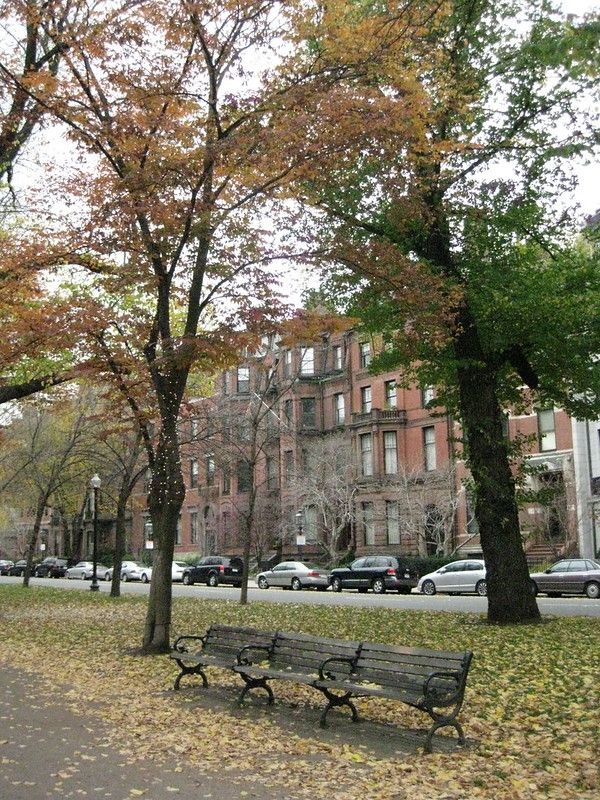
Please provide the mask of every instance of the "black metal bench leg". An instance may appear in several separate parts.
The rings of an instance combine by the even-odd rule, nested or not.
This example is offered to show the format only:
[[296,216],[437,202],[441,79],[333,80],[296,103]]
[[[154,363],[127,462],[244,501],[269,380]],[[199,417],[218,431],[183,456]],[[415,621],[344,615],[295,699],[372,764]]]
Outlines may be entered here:
[[201,666],[197,665],[193,667],[187,666],[178,661],[181,671],[175,680],[174,685],[174,690],[179,690],[182,677],[189,674],[200,675],[205,689],[209,685],[205,674]]
[[268,705],[274,705],[274,695],[271,688],[268,684],[266,678],[250,678],[242,673],[238,673],[244,681],[245,685],[241,692],[237,702],[238,707],[242,705],[246,694],[252,689],[257,688],[262,688],[268,693]]
[[342,706],[347,706],[350,708],[352,715],[352,722],[359,722],[359,716],[356,707],[351,701],[352,693],[347,693],[341,696],[334,694],[327,690],[322,690],[328,700],[328,704],[323,711],[320,720],[320,726],[324,728],[327,727],[327,723],[326,718],[328,713],[332,708]]
[[454,727],[458,734],[458,741],[459,745],[463,746],[467,743],[462,726],[459,723],[454,716],[445,716],[432,711],[433,710],[428,710],[428,712],[434,721],[434,723],[428,731],[425,742],[424,749],[426,753],[432,753],[432,739],[434,732],[443,727]]

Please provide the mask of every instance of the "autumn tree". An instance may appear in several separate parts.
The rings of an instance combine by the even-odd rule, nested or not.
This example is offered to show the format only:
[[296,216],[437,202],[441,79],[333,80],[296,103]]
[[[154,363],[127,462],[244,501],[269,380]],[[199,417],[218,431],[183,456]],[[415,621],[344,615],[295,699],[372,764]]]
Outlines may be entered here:
[[563,20],[547,2],[463,0],[439,6],[422,27],[417,26],[409,8],[396,3],[337,3],[328,5],[306,42],[307,59],[317,53],[323,64],[346,70],[335,90],[356,99],[361,95],[366,120],[362,151],[298,185],[297,196],[307,205],[306,227],[320,230],[319,247],[337,271],[333,289],[339,304],[359,312],[367,328],[386,333],[391,346],[377,359],[379,368],[405,367],[406,379],[443,387],[442,401],[462,424],[465,452],[473,478],[475,511],[488,572],[488,619],[493,622],[515,622],[539,619],[521,542],[513,476],[502,429],[502,408],[516,399],[523,384],[532,388],[539,406],[556,403],[579,415],[598,414],[598,326],[593,322],[598,306],[598,257],[570,245],[578,224],[567,203],[569,163],[595,149],[597,114],[589,112],[598,89],[599,25],[596,17]]
[[13,180],[19,156],[47,117],[62,57],[68,45],[58,33],[68,25],[85,26],[85,4],[79,0],[68,2],[61,0],[4,0],[0,5],[3,27],[0,49],[0,181],[6,181],[11,193],[2,205],[2,222],[0,230],[0,312],[3,322],[3,339],[0,345],[0,404],[20,399],[73,378],[72,359],[68,354],[72,341],[65,338],[65,332],[69,327],[69,309],[62,306],[55,297],[49,297],[40,284],[41,271],[56,262],[56,254],[40,258],[40,252],[33,253],[29,247],[31,232],[24,223],[25,214],[18,187],[22,182]]
[[2,503],[21,507],[25,498],[26,508],[33,507],[33,525],[28,537],[26,554],[27,568],[24,574],[24,585],[28,586],[33,562],[38,544],[41,525],[46,508],[51,505],[54,497],[67,492],[80,494],[87,485],[92,461],[90,448],[92,439],[89,423],[90,406],[83,395],[76,405],[67,397],[51,405],[43,398],[30,399],[26,402],[5,432],[3,457],[0,466],[0,477],[16,472],[19,478],[14,482],[3,481],[6,488],[2,495]]
[[[64,71],[51,100],[46,101],[55,118],[67,125],[82,162],[73,161],[52,183],[54,194],[70,199],[59,235],[48,237],[68,252],[87,253],[89,266],[94,268],[95,327],[110,351],[113,365],[99,375],[118,374],[125,397],[136,399],[143,385],[150,392],[157,422],[156,439],[143,438],[152,475],[148,501],[155,539],[155,563],[143,644],[147,651],[168,650],[171,613],[171,567],[176,527],[184,492],[177,435],[178,418],[191,368],[211,373],[229,362],[262,331],[271,328],[278,309],[266,267],[281,251],[267,245],[272,233],[265,221],[264,203],[276,186],[288,181],[292,172],[320,153],[313,138],[298,136],[294,148],[280,148],[281,126],[289,124],[284,109],[303,107],[302,85],[294,76],[269,86],[263,76],[267,65],[275,60],[291,23],[289,15],[294,5],[267,0],[234,0],[219,3],[178,0],[143,0],[129,4],[100,3],[87,14],[88,32],[65,24],[56,39],[64,44]],[[116,309],[110,299],[127,296],[127,302]]]

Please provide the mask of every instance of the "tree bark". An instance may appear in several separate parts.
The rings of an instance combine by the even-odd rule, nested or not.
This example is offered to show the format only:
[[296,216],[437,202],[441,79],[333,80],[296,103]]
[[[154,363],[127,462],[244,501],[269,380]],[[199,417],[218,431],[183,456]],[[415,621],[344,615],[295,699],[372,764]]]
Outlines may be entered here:
[[44,512],[48,498],[46,492],[40,492],[36,507],[36,514],[33,529],[28,543],[27,558],[27,563],[25,571],[23,575],[23,587],[28,587],[29,585],[35,553]]
[[163,417],[148,499],[150,514],[152,520],[155,555],[144,633],[143,648],[145,652],[161,653],[170,651],[170,636],[172,597],[172,565],[177,525],[185,494],[185,488],[181,468],[177,428],[177,413],[178,403],[176,408]]
[[455,347],[458,363],[458,382],[463,429],[466,439],[468,462],[475,486],[475,514],[480,530],[480,537],[487,573],[488,621],[495,623],[518,623],[539,621],[540,614],[535,597],[531,590],[529,572],[521,540],[514,481],[502,429],[502,409],[497,397],[497,368],[487,365],[481,358],[473,329],[467,324],[461,327],[456,337]]

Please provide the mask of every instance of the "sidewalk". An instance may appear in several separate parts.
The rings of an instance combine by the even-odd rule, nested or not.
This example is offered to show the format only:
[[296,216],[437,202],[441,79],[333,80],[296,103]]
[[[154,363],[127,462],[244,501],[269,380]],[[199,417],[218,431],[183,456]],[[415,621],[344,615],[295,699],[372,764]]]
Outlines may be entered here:
[[74,798],[124,800],[139,798],[146,800],[164,800],[168,798],[183,800],[234,800],[238,798],[268,800],[281,800],[263,787],[235,783],[232,778],[210,777],[150,763],[127,764],[124,757],[103,742],[104,727],[95,720],[74,714],[62,705],[60,691],[49,697],[45,688],[29,675],[1,664],[0,671],[0,796],[3,800],[47,800],[57,798]]

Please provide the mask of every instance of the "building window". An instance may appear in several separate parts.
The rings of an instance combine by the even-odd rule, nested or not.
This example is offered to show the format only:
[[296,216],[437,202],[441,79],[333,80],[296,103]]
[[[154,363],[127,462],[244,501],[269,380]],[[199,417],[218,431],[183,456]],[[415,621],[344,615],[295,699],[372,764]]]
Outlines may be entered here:
[[199,420],[196,418],[192,418],[190,425],[191,435],[191,439],[194,440],[198,438],[199,432]]
[[343,425],[345,422],[345,398],[343,393],[339,393],[334,395],[334,420],[336,425]]
[[384,470],[386,475],[393,475],[397,474],[397,439],[395,431],[386,431],[384,434]]
[[361,471],[363,476],[373,476],[373,461],[372,438],[372,434],[360,434]]
[[214,486],[215,474],[216,470],[214,456],[210,454],[206,456],[206,480],[207,486]]
[[182,543],[182,531],[181,516],[179,516],[177,522],[176,528],[175,545],[181,545]]
[[546,451],[556,450],[556,441],[554,409],[543,409],[537,411],[538,427],[538,433],[541,452]]
[[434,471],[436,468],[436,450],[435,427],[433,426],[423,427],[424,467],[426,471]]
[[250,463],[245,460],[238,461],[237,470],[237,489],[238,493],[245,493],[250,491],[252,483],[252,469]]
[[397,389],[395,380],[390,380],[385,382],[384,386],[385,390],[385,409],[395,409],[397,406]]
[[292,479],[293,475],[294,460],[293,459],[293,451],[289,450],[284,452],[284,474],[286,482],[288,482]]
[[334,345],[332,349],[333,353],[333,370],[341,370],[343,367],[343,353],[341,345]]
[[266,460],[267,486],[268,489],[276,489],[278,486],[278,477],[279,479],[278,470],[278,465],[277,460],[273,457],[268,456]]
[[371,362],[372,355],[371,354],[371,346],[369,342],[364,342],[359,344],[360,362],[360,367],[364,369],[368,368]]
[[283,369],[285,377],[292,377],[292,351],[287,349],[284,353],[283,363],[284,365]]
[[318,515],[317,508],[313,505],[305,507],[304,511],[303,530],[306,537],[307,541],[316,542],[318,538]]
[[283,413],[285,421],[288,427],[292,427],[293,423],[293,400],[289,399],[284,401],[284,409]]
[[386,501],[386,527],[387,543],[390,545],[396,545],[400,544],[399,506],[397,501]]
[[301,424],[303,429],[312,429],[316,428],[316,398],[301,398]]
[[226,495],[230,494],[231,488],[231,477],[229,467],[226,467],[223,471],[223,481],[222,494]]
[[362,505],[362,512],[364,532],[364,540],[366,546],[374,545],[375,541],[374,530],[374,511],[372,502],[364,502]]
[[223,391],[224,395],[226,395],[230,394],[230,373],[226,371],[223,376]]
[[301,350],[300,375],[314,375],[314,347],[303,347]]
[[421,387],[421,402],[423,408],[427,408],[429,404],[434,400],[435,394],[434,387],[429,385]]
[[198,488],[199,467],[197,459],[193,458],[194,459],[190,459],[190,488]]
[[228,547],[231,546],[231,514],[227,511],[222,512],[222,525],[223,535],[224,547]]
[[238,367],[237,372],[237,393],[247,393],[249,390],[249,367]]
[[195,545],[198,541],[198,514],[195,510],[190,512],[190,543]]
[[372,393],[371,386],[366,386],[361,388],[360,392],[361,394],[361,413],[365,414],[371,412],[372,406]]

